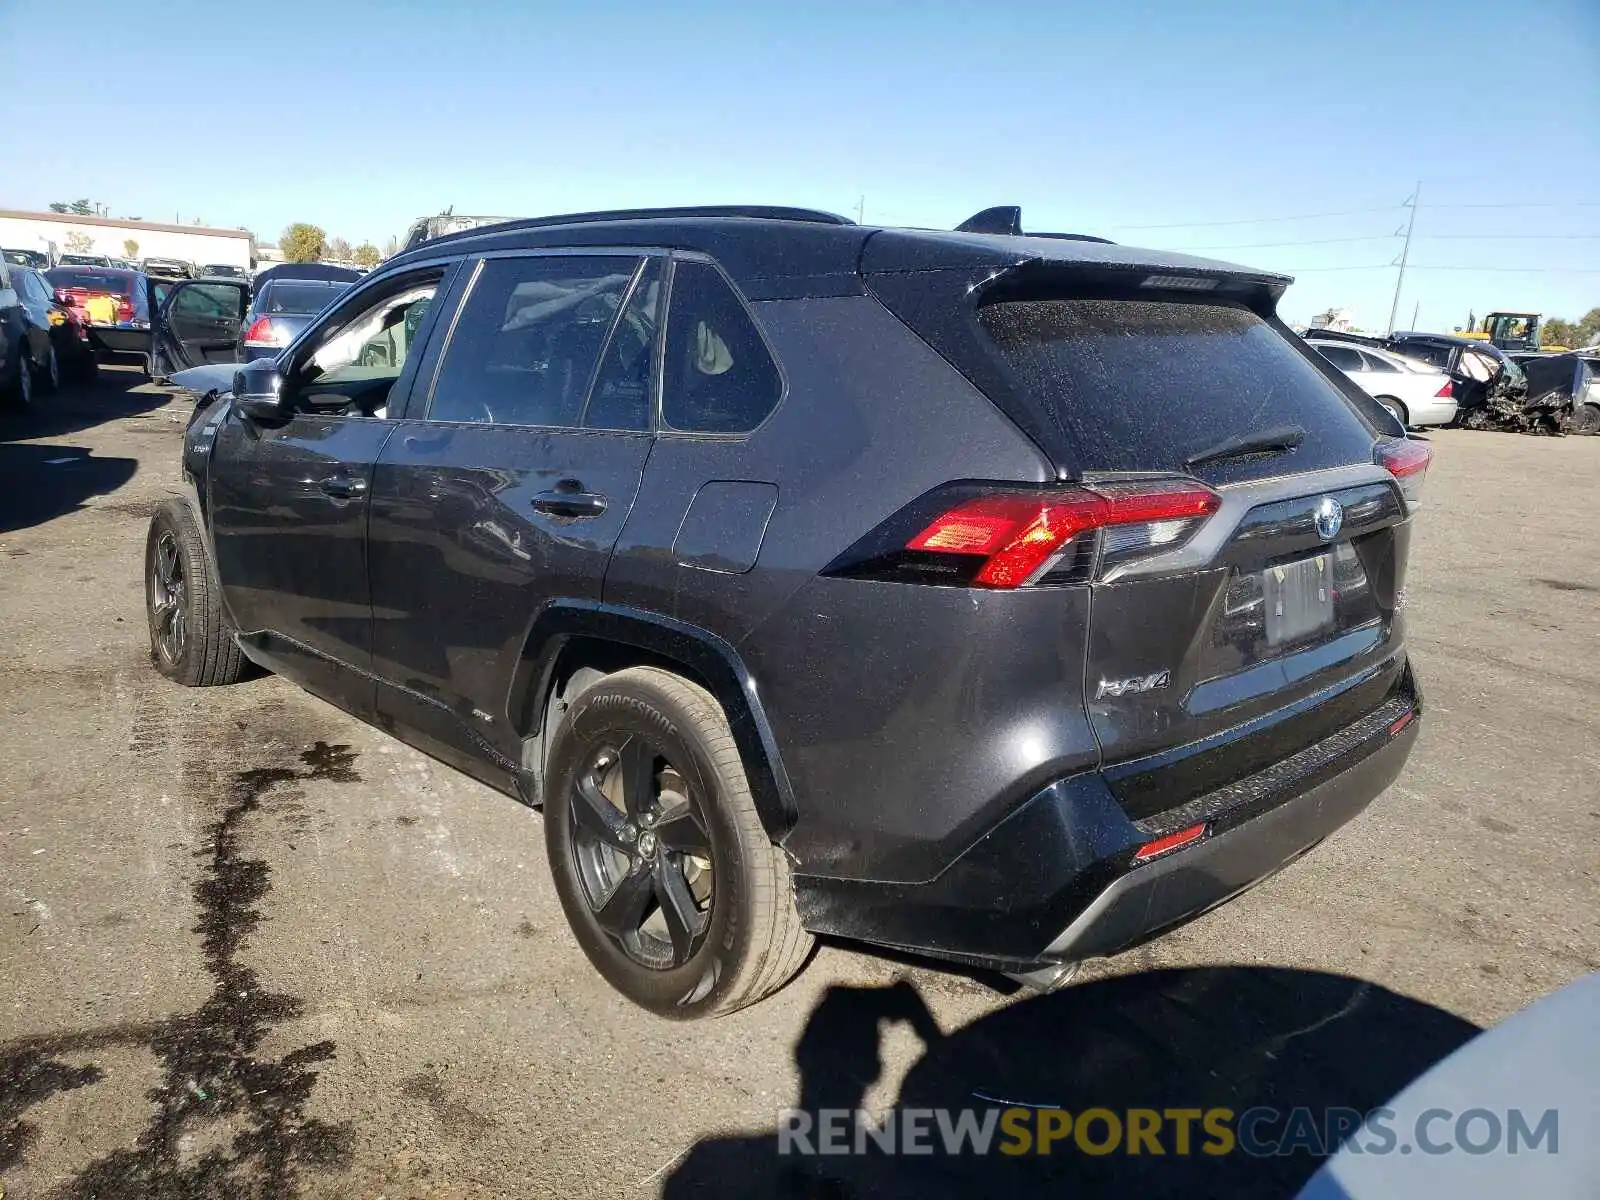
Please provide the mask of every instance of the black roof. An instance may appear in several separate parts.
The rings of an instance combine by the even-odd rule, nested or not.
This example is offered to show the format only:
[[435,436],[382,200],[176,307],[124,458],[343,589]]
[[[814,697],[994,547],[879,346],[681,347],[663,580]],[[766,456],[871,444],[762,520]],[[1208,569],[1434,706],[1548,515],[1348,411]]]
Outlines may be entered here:
[[863,226],[832,214],[796,209],[719,206],[689,209],[643,209],[534,218],[461,231],[419,244],[385,263],[385,270],[457,252],[481,253],[546,247],[667,248],[704,252],[719,261],[752,300],[859,293],[863,274],[933,270],[965,270],[998,273],[1023,264],[1037,263],[1107,270],[1142,270],[1160,273],[1225,277],[1264,288],[1276,299],[1291,278],[1207,259],[1059,235],[1023,235]]
[[1390,340],[1398,342],[1411,341],[1465,347],[1476,349],[1496,358],[1507,360],[1506,354],[1487,339],[1475,339],[1452,334],[1447,334],[1419,331],[1396,331],[1390,335]]

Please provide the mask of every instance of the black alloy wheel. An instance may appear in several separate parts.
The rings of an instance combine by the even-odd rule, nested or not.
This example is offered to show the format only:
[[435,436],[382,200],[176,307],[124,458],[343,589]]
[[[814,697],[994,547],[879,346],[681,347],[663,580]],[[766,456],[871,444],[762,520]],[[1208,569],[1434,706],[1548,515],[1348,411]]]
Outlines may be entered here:
[[593,751],[585,768],[578,773],[569,797],[574,825],[573,848],[586,899],[598,925],[635,963],[657,971],[684,965],[700,947],[708,928],[714,897],[712,849],[700,803],[675,767],[639,733],[614,744],[608,742]]

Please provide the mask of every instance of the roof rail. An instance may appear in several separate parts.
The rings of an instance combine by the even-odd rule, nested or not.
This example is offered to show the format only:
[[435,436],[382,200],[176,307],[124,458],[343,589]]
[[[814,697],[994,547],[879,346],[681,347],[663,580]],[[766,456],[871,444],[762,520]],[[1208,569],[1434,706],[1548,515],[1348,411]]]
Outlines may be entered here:
[[694,206],[606,210],[525,218],[510,219],[498,224],[482,226],[450,233],[428,241],[436,242],[508,231],[574,224],[684,218],[748,218],[836,225],[854,224],[848,218],[824,211],[782,206],[747,205]]
[[981,211],[956,226],[955,231],[960,232],[1012,236],[1025,236],[1113,244],[1109,239],[1085,234],[1026,231],[1021,227],[1021,206],[996,206]]

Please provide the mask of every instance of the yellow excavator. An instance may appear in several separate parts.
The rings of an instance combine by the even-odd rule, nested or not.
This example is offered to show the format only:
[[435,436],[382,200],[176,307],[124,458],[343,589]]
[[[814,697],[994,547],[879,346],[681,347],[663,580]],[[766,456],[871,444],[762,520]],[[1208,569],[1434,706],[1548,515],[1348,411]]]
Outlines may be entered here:
[[1570,348],[1540,343],[1541,314],[1520,312],[1492,312],[1485,317],[1480,325],[1474,325],[1462,333],[1462,337],[1488,341],[1502,351],[1538,351],[1561,352]]

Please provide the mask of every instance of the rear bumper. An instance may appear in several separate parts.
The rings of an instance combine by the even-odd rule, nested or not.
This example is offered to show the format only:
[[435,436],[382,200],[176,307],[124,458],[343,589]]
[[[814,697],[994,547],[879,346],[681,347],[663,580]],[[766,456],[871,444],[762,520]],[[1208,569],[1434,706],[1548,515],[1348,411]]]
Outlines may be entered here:
[[141,328],[131,326],[90,325],[88,329],[90,342],[97,351],[108,354],[123,354],[147,356],[151,348],[151,335],[148,326]]
[[1448,425],[1455,419],[1458,409],[1456,401],[1452,399],[1434,399],[1426,402],[1421,402],[1409,410],[1408,415],[1413,426],[1437,426]]
[[[1421,704],[1407,673],[1406,687],[1350,727],[1257,774],[1186,804],[1160,820],[1130,822],[1100,775],[1079,776],[1047,786],[995,827],[936,879],[919,885],[881,884],[796,875],[796,894],[803,918],[812,930],[1013,973],[1122,952],[1211,909],[1279,870],[1355,817],[1399,775],[1418,733]],[[1142,845],[1169,832],[1204,822],[1208,833],[1196,842],[1142,864],[1133,857]]]

